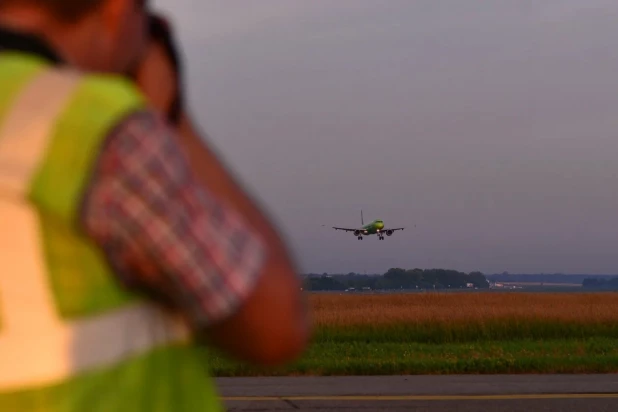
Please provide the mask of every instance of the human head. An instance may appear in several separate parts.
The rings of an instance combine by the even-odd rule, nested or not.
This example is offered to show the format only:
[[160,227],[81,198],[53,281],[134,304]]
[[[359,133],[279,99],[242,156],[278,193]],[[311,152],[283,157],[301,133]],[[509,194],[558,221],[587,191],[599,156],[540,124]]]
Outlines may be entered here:
[[0,0],[0,24],[18,30],[42,36],[71,64],[83,70],[100,72],[129,73],[133,72],[145,48],[148,33],[146,0]]

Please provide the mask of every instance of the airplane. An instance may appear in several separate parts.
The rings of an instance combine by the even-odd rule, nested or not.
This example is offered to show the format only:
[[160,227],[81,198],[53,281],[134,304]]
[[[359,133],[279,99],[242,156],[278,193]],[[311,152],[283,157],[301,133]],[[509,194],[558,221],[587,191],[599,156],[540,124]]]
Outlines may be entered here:
[[341,230],[349,232],[354,232],[354,235],[357,236],[358,240],[362,240],[364,235],[370,235],[377,234],[380,241],[385,239],[383,233],[390,237],[395,231],[400,230],[404,230],[404,227],[390,229],[384,228],[384,224],[383,220],[375,220],[368,224],[364,224],[363,213],[361,209],[361,221],[362,227],[358,228],[350,228],[332,227],[336,230]]

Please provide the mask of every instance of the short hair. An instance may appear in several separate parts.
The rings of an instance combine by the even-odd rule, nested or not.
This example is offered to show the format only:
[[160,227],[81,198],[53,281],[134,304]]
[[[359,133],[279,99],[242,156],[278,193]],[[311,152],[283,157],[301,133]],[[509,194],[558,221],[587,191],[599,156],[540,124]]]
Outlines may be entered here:
[[0,9],[7,6],[26,5],[42,8],[49,13],[62,22],[73,23],[99,7],[105,0],[0,0]]

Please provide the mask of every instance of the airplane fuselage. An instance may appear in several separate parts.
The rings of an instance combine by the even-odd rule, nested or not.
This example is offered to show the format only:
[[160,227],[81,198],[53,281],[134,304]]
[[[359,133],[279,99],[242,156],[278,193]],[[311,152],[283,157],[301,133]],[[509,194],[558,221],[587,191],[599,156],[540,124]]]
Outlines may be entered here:
[[356,228],[332,227],[336,230],[340,230],[348,232],[352,232],[359,240],[363,240],[363,236],[372,235],[377,235],[380,240],[384,240],[384,235],[389,236],[393,235],[395,231],[404,229],[403,227],[399,228],[385,228],[383,220],[377,219],[367,224],[364,224],[361,210],[361,227]]
[[370,223],[365,225],[362,228],[364,236],[365,235],[369,235],[376,234],[384,228],[384,222],[381,220],[374,220],[374,221]]

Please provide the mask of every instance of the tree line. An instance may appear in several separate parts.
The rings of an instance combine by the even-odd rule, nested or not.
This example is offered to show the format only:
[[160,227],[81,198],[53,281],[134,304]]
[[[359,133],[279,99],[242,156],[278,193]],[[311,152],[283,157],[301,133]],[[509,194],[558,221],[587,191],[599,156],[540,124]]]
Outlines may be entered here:
[[466,273],[453,270],[439,269],[412,269],[392,268],[382,275],[365,275],[353,273],[330,275],[326,273],[321,275],[313,274],[307,275],[304,280],[304,289],[311,291],[341,291],[349,289],[364,290],[362,289],[381,290],[441,289],[484,288],[489,288],[489,283],[483,273],[477,272]]
[[582,283],[582,287],[587,289],[604,290],[618,290],[618,276],[610,279],[600,278],[588,278],[584,279]]
[[598,279],[603,279],[610,280],[618,275],[602,275],[580,274],[566,274],[556,273],[534,274],[535,273],[527,274],[514,274],[506,272],[499,274],[489,274],[485,276],[489,281],[500,282],[536,282],[559,283],[582,283],[584,280],[593,278]]

